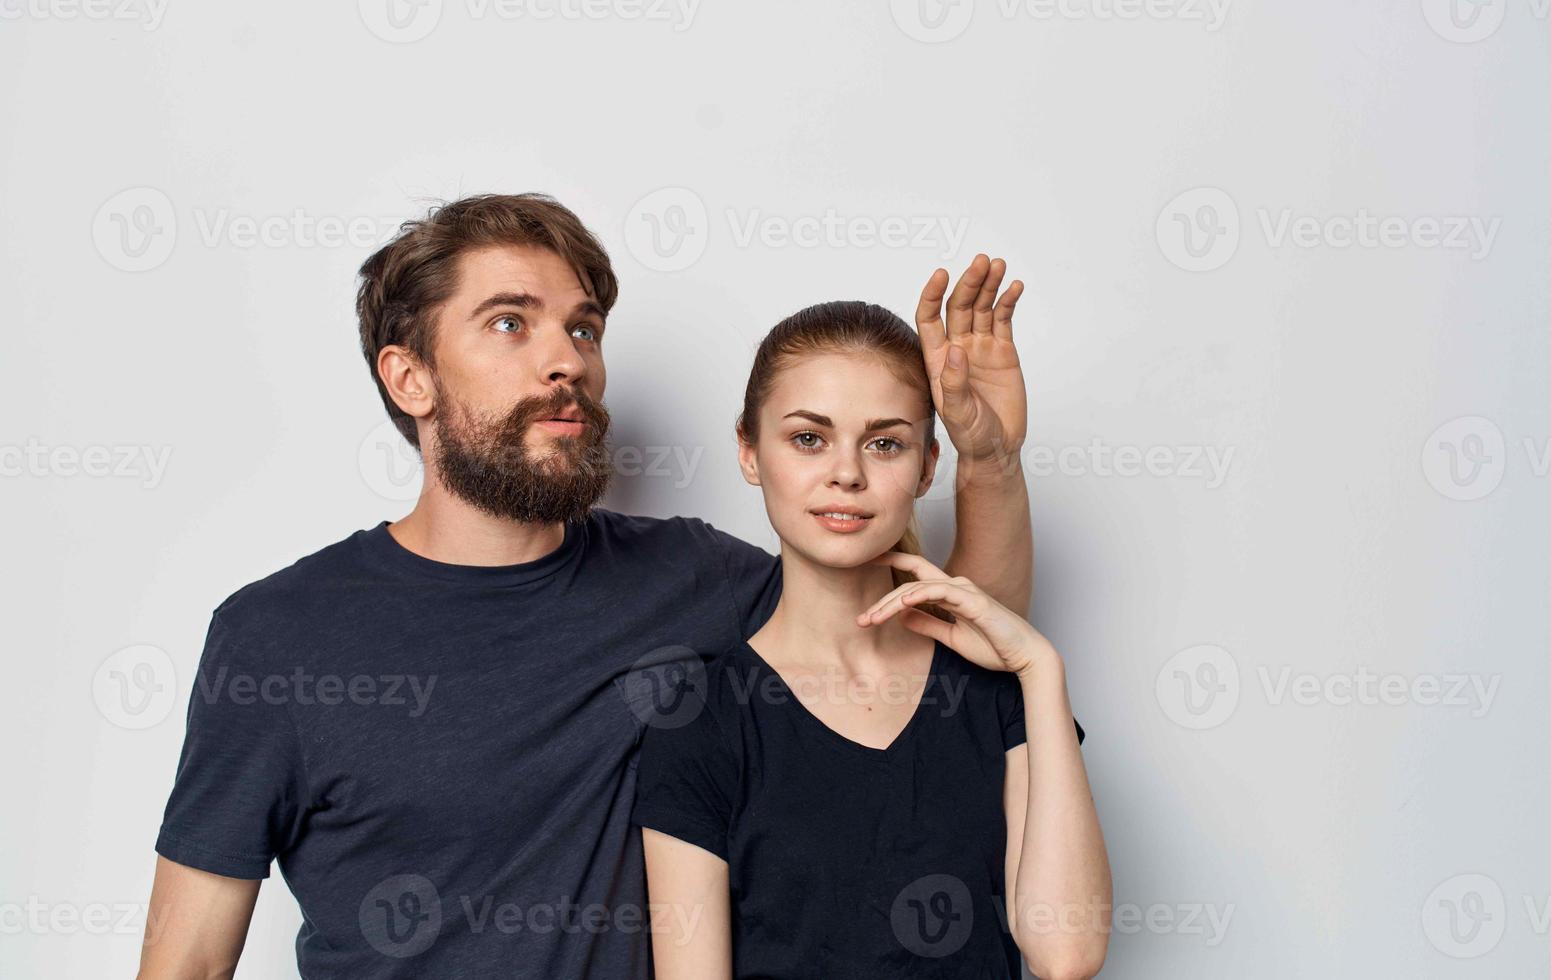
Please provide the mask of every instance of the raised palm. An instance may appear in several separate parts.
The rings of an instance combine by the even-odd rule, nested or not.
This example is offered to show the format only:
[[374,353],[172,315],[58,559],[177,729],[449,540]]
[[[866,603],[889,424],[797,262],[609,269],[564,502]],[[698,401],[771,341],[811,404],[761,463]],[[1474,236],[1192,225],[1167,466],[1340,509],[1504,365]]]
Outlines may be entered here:
[[[978,461],[1005,461],[1020,452],[1027,430],[1027,399],[1022,370],[1012,333],[1012,317],[1024,283],[1015,279],[998,298],[1007,263],[978,254],[948,296],[949,274],[940,268],[931,275],[919,299],[916,320],[936,408],[960,457]],[[956,349],[964,354],[962,361],[949,353]]]

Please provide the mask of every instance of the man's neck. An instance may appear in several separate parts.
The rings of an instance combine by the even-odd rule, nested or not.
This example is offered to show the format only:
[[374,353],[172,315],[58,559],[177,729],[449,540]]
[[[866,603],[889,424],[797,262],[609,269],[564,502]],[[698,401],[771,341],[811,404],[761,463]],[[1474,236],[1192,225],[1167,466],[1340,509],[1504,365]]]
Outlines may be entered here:
[[564,542],[564,524],[531,524],[493,516],[450,494],[427,474],[426,485],[414,509],[402,519],[389,525],[388,530],[398,544],[417,555],[444,563],[473,566],[504,566],[534,561],[555,551]]

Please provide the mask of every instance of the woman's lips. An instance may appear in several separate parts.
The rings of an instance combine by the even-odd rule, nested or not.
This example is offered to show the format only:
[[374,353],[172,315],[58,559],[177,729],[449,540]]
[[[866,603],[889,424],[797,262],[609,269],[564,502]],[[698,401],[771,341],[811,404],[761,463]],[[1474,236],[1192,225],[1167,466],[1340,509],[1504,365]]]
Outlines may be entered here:
[[847,519],[836,518],[821,513],[812,515],[826,529],[839,533],[853,533],[861,530],[870,524],[872,518],[852,515]]

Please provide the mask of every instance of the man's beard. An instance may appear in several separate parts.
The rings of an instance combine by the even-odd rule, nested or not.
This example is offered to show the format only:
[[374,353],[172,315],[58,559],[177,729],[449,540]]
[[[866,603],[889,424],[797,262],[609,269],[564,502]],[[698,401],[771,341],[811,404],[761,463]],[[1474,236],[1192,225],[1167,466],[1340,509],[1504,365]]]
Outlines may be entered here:
[[[611,419],[606,409],[577,388],[556,388],[551,394],[522,400],[505,416],[480,418],[450,397],[437,419],[435,459],[438,478],[450,492],[491,515],[527,523],[552,523],[578,520],[586,515],[607,490],[613,470],[605,439]],[[523,442],[529,428],[539,420],[558,415],[573,404],[579,409],[588,425],[582,434],[551,436],[549,451],[537,456]]]

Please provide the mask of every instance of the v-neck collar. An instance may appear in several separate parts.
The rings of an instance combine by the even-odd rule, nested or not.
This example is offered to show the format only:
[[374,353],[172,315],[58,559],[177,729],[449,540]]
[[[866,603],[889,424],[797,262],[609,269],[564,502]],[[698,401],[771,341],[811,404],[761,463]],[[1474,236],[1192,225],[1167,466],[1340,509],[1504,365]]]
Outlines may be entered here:
[[938,676],[944,647],[940,641],[935,641],[926,679],[914,711],[904,726],[886,748],[878,748],[861,743],[839,733],[813,713],[796,695],[779,671],[766,661],[745,639],[741,648],[757,667],[774,678],[797,713],[822,737],[850,751],[878,759],[889,758],[908,742],[924,713],[933,689],[938,683]]

